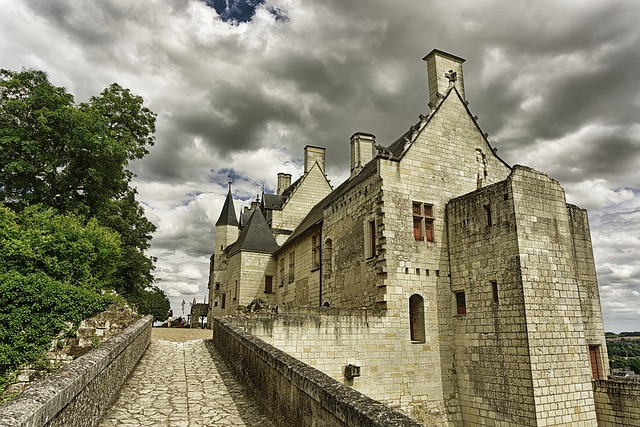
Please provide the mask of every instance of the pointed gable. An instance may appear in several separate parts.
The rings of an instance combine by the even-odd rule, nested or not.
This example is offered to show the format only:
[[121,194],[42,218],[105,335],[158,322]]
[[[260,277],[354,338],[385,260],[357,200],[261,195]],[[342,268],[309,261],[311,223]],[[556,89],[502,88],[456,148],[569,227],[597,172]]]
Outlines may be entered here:
[[230,187],[224,204],[224,205],[219,218],[217,222],[216,221],[216,226],[225,226],[223,225],[239,226],[239,225],[235,211],[231,190]]
[[267,223],[260,209],[255,209],[248,220],[241,233],[238,239],[233,245],[229,254],[232,255],[238,252],[243,251],[271,253],[275,252],[278,248],[278,245],[275,240]]

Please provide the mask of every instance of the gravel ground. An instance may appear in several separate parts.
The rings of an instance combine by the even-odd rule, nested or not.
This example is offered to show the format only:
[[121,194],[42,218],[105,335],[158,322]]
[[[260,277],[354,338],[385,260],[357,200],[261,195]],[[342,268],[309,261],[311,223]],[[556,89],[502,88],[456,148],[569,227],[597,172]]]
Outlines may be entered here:
[[161,340],[173,342],[185,342],[194,340],[209,339],[213,339],[213,331],[208,329],[173,328],[152,328],[151,340]]

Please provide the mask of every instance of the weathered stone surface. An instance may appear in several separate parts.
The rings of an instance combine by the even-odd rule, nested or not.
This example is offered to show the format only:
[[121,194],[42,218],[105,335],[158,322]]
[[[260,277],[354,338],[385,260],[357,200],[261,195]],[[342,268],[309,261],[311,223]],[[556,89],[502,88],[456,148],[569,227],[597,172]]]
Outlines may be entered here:
[[636,426],[640,425],[640,380],[636,379],[611,379],[607,380],[594,380],[594,390],[596,410],[598,417],[598,427],[619,427]]
[[222,319],[215,319],[214,328],[214,339],[215,347],[232,366],[238,376],[247,383],[268,416],[278,426],[287,427],[291,426],[302,427],[311,426],[336,427],[340,426],[365,427],[416,427],[421,425],[405,415],[338,382],[314,368],[294,358]]
[[[199,337],[206,331],[200,330],[165,329],[159,331],[154,328],[154,332],[161,332],[164,339],[154,339],[135,370],[123,386],[116,400],[99,423],[99,427],[125,426],[144,426],[148,425],[161,426],[261,426],[270,427],[270,423],[243,384],[237,381],[232,372],[215,349],[211,340],[195,339],[189,340],[189,337]],[[211,336],[210,329],[206,335]]]
[[77,359],[34,387],[27,390],[15,399],[0,407],[0,426],[62,426],[66,427],[85,426],[93,426],[108,407],[129,373],[133,369],[150,342],[151,325],[152,319],[148,316],[138,321],[121,333],[99,347]]

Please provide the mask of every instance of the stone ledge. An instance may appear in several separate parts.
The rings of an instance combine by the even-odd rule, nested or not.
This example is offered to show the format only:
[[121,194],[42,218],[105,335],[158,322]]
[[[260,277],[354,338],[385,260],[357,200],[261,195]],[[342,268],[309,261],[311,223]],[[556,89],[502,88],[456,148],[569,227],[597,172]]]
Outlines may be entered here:
[[[217,318],[214,322],[214,344],[218,350],[233,367],[239,377],[250,384],[255,391],[259,401],[271,416],[271,420],[278,425],[289,425],[293,419],[301,427],[321,418],[323,425],[363,427],[416,427],[422,425],[399,412],[394,410],[333,379],[316,369],[294,358],[234,325],[231,319]],[[290,395],[293,389],[300,390],[295,399],[305,400],[305,405],[295,405]],[[299,414],[300,407],[305,407],[310,413]],[[277,373],[278,378],[270,377],[268,371]],[[280,413],[273,413],[273,408],[277,408]],[[260,400],[261,396],[270,402]],[[299,418],[304,414],[308,419]],[[266,384],[260,380],[273,382]],[[283,382],[290,385],[282,387]]]
[[[43,426],[54,422],[61,412],[70,408],[82,407],[82,401],[85,397],[88,401],[101,401],[100,407],[106,408],[115,394],[111,395],[102,393],[98,396],[84,396],[86,390],[118,390],[129,373],[133,368],[150,342],[152,316],[146,316],[127,328],[120,334],[113,337],[99,347],[75,360],[42,382],[24,392],[14,400],[0,406],[0,426]],[[107,378],[115,377],[119,384],[94,384],[89,387],[94,380],[101,381],[100,375],[107,370],[119,371],[120,375],[106,375]],[[93,415],[91,420],[78,420],[78,425],[94,425],[103,413],[96,413],[95,408],[89,408]],[[128,354],[131,349],[138,346],[142,347],[133,354]],[[73,413],[67,413],[63,418],[74,419]]]

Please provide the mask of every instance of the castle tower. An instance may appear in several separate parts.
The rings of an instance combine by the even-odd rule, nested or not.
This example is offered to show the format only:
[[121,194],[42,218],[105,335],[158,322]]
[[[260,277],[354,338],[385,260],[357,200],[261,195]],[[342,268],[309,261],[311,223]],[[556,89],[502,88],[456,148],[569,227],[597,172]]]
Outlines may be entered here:
[[238,232],[239,223],[235,211],[231,189],[231,183],[229,183],[229,190],[219,218],[215,225],[216,229],[216,242],[214,250],[214,254],[219,254],[230,244],[237,240],[239,231]]

